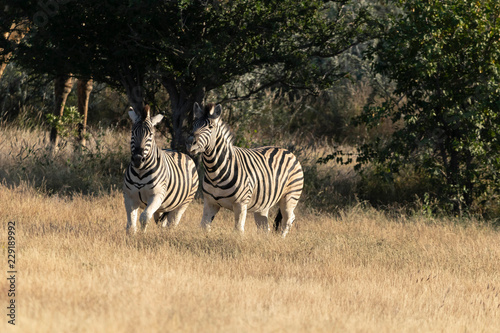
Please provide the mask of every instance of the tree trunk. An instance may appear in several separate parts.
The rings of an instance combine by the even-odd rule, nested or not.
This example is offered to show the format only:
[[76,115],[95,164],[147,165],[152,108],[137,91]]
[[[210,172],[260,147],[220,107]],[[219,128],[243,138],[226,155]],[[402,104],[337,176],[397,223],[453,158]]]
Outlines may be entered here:
[[[73,79],[71,74],[59,75],[61,76],[56,77],[55,82],[54,92],[55,96],[55,104],[54,115],[59,117],[63,116],[65,104],[68,96],[72,89],[73,83]],[[50,141],[55,148],[59,140],[57,127],[53,126],[51,130],[50,135]]]
[[6,58],[9,58],[11,54],[8,54],[8,55],[0,57],[0,80],[2,77],[4,72],[7,65],[7,61]]
[[120,78],[123,86],[125,89],[130,105],[137,112],[141,112],[144,107],[144,93],[142,88],[143,84],[143,78],[140,74],[127,70],[123,70],[120,74]]
[[[12,55],[12,52],[10,52],[6,54],[0,54],[0,80],[2,77],[8,62]],[[3,38],[8,40],[9,38],[9,32],[5,32],[3,35]],[[0,53],[3,53],[4,49],[0,48]]]
[[183,150],[184,142],[184,138],[182,137],[184,120],[185,120],[190,108],[189,106],[190,104],[188,100],[185,100],[175,106],[172,106],[172,119],[173,131],[172,135],[171,148],[175,150]]
[[[171,148],[175,150],[185,151],[185,139],[183,136],[183,129],[185,121],[192,112],[193,106],[195,102],[201,103],[204,97],[205,93],[204,89],[194,89],[190,94],[186,93],[187,90],[177,86],[175,80],[167,78],[162,78],[161,82],[167,91],[171,100],[172,114],[172,137]],[[187,123],[191,124],[192,123],[189,119]]]
[[452,198],[453,206],[453,210],[455,214],[461,217],[463,212],[463,198],[462,200],[463,193],[461,188],[460,173],[460,156],[452,144],[452,138],[458,137],[452,132],[448,138],[446,143],[449,160],[447,174],[447,179],[448,187],[451,187],[455,193],[456,197]]
[[86,144],[86,136],[87,120],[89,100],[90,94],[93,88],[93,79],[79,79],[77,83],[78,107],[79,114],[83,116],[82,122],[79,126],[79,134],[78,139],[83,148]]
[[475,177],[474,173],[475,167],[473,164],[473,157],[470,151],[466,151],[464,155],[465,163],[465,188],[466,190],[464,194],[464,200],[466,205],[469,210],[472,205],[474,200],[475,195],[474,190],[475,190],[474,181],[474,177]]

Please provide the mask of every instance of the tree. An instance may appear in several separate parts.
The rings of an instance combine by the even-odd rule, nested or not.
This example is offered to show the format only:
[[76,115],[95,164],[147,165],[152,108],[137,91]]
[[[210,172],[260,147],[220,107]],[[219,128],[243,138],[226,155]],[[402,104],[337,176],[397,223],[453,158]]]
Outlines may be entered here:
[[[161,31],[171,31],[166,38],[159,38],[155,46],[160,59],[160,80],[172,99],[175,137],[179,137],[184,119],[191,110],[194,102],[200,102],[207,92],[232,82],[239,82],[228,99],[246,98],[268,87],[284,86],[293,89],[303,89],[315,92],[329,86],[343,75],[336,63],[321,60],[337,56],[353,46],[372,38],[367,26],[372,21],[367,6],[356,6],[350,1],[337,1],[326,4],[321,1],[215,1],[202,5],[195,1],[180,10],[168,4],[164,9],[171,12],[167,16],[177,16],[181,24],[165,26],[162,22],[156,22]],[[377,30],[375,25],[372,32]]]
[[16,47],[28,31],[29,24],[19,9],[11,5],[12,0],[4,0],[0,2],[0,80],[6,67],[11,58]]
[[27,7],[27,16],[35,18],[33,32],[24,45],[18,60],[31,69],[47,73],[70,72],[78,76],[92,76],[95,80],[123,87],[134,107],[141,108],[145,101],[154,105],[153,95],[149,88],[159,81],[169,94],[172,110],[170,127],[173,137],[172,147],[177,148],[182,145],[182,127],[195,102],[201,102],[208,91],[237,80],[246,75],[249,84],[233,98],[243,98],[265,88],[280,85],[313,91],[328,86],[342,75],[334,62],[326,62],[321,60],[339,55],[353,46],[370,39],[379,26],[370,16],[368,5],[360,5],[359,1],[279,0],[190,1],[140,0],[112,0],[60,1],[54,5],[52,0],[48,15],[36,15],[36,8]]
[[384,36],[372,51],[372,55],[376,61],[375,71],[386,75],[395,82],[395,99],[389,100],[380,107],[368,107],[361,120],[374,126],[381,118],[389,117],[395,122],[403,122],[403,126],[394,132],[389,142],[366,145],[362,148],[362,161],[373,160],[382,163],[389,172],[397,172],[404,166],[413,165],[435,185],[435,196],[443,204],[459,214],[468,209],[479,199],[499,192],[500,178],[500,61],[500,3],[496,0],[466,2],[455,0],[434,0],[428,1],[412,0],[408,1],[394,1],[401,13],[394,15]]

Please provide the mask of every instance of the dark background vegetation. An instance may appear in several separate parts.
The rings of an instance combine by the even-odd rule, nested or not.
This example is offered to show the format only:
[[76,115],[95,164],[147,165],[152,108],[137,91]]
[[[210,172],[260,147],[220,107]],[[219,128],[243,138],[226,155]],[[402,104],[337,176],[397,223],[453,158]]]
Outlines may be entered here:
[[[2,181],[13,182],[23,178],[51,193],[96,193],[120,187],[122,171],[129,158],[127,132],[130,125],[125,113],[129,105],[151,104],[155,110],[166,114],[166,120],[159,129],[168,144],[182,150],[182,138],[189,129],[193,102],[222,102],[225,120],[232,126],[238,146],[281,145],[293,150],[302,162],[306,176],[304,205],[325,212],[334,212],[340,207],[365,202],[389,211],[481,216],[492,221],[500,217],[499,191],[500,183],[500,4],[491,0],[467,4],[460,1],[255,1],[251,6],[242,1],[168,1],[98,1],[68,1],[58,4],[46,24],[34,25],[22,45],[15,47],[2,40],[2,52],[15,51],[0,81],[0,103],[1,131],[14,126],[43,133],[50,128],[54,104],[53,80],[58,70],[96,78],[88,111],[93,145],[80,148],[72,131],[81,119],[76,111],[76,92],[70,94],[61,131],[66,145],[75,146],[71,156],[51,155],[50,149],[30,151],[15,163],[2,162]],[[7,19],[34,17],[41,9],[35,2],[17,1],[23,5],[13,13],[14,2],[2,0],[0,4],[12,6],[2,14],[4,31],[9,26]],[[106,147],[105,131],[115,131],[124,144]],[[68,170],[64,176],[50,179],[50,170]],[[84,28],[83,21],[96,23]]]

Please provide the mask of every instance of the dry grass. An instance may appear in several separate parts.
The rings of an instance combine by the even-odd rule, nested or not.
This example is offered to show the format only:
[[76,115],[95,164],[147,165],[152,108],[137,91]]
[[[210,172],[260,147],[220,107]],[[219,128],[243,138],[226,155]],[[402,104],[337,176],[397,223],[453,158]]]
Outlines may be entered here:
[[[126,217],[120,189],[122,162],[127,160],[128,135],[105,132],[91,142],[88,153],[75,152],[71,146],[62,147],[55,154],[48,151],[45,132],[0,128],[0,220],[1,268],[7,275],[7,222],[16,220],[17,258],[17,327],[7,324],[5,313],[0,322],[0,332],[174,332],[178,331],[233,332],[495,332],[500,330],[500,237],[498,230],[476,221],[434,220],[424,217],[388,217],[380,212],[360,206],[340,210],[333,216],[314,214],[306,201],[299,206],[296,224],[286,239],[258,233],[251,216],[248,220],[245,235],[241,237],[233,232],[234,221],[230,212],[224,211],[217,216],[211,234],[203,233],[198,226],[203,206],[199,201],[190,206],[177,230],[161,230],[152,224],[145,235],[129,237],[125,234]],[[342,204],[343,192],[356,182],[349,168],[314,164],[317,157],[330,153],[317,148],[297,150],[308,176],[308,194],[304,199],[326,206],[332,198]],[[0,281],[0,303],[6,314],[8,281],[3,277]]]
[[[345,211],[335,218],[299,212],[297,224],[287,239],[259,234],[250,217],[244,237],[234,234],[231,213],[223,212],[215,219],[213,232],[206,234],[198,228],[202,207],[200,203],[191,204],[177,230],[164,230],[151,226],[144,235],[129,238],[125,234],[125,215],[120,192],[96,197],[77,196],[70,198],[42,194],[25,185],[13,187],[0,186],[0,212],[3,271],[7,260],[5,240],[7,221],[17,221],[18,291],[17,325],[13,330],[4,315],[0,327],[2,332],[165,332],[170,331],[241,332],[500,332],[500,234],[490,227],[471,222],[467,226],[449,221],[433,221],[418,217],[391,219],[374,210],[357,207]],[[0,303],[4,309],[7,299],[7,279],[0,279]]]
[[0,181],[13,185],[26,182],[47,192],[71,194],[75,192],[88,193],[97,193],[117,187],[123,178],[123,171],[130,159],[129,154],[130,133],[126,132],[112,131],[108,129],[96,129],[88,140],[86,148],[81,148],[73,138],[62,138],[57,149],[53,149],[49,142],[49,133],[40,129],[28,130],[16,128],[8,128],[0,126]]

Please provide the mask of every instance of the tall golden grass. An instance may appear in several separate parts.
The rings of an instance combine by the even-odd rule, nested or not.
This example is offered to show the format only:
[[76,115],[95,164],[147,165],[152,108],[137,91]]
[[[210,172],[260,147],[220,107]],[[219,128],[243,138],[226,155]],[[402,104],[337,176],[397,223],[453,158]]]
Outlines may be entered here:
[[[214,219],[212,232],[204,233],[199,226],[202,209],[201,201],[191,204],[177,229],[173,230],[150,226],[145,234],[129,237],[125,231],[126,217],[120,189],[92,195],[51,193],[33,186],[28,179],[0,183],[0,218],[1,266],[4,278],[0,279],[1,332],[175,332],[179,331],[226,332],[500,332],[500,234],[494,227],[474,220],[434,219],[424,216],[388,215],[362,205],[341,209],[335,215],[317,214],[304,201],[297,210],[297,222],[285,240],[276,235],[259,233],[249,216],[245,234],[241,236],[233,232],[234,220],[231,212],[223,211]],[[16,327],[7,323],[7,223],[16,220],[16,305]],[[13,145],[8,143],[0,144],[0,148]]]
[[[202,209],[201,203],[192,203],[177,230],[148,229],[146,234],[131,238],[125,235],[125,214],[120,191],[96,197],[74,196],[70,198],[42,194],[25,185],[10,188],[2,185],[0,189],[0,209],[3,271],[7,271],[6,237],[8,221],[17,221],[17,318],[15,328],[8,324],[6,315],[2,315],[1,332],[171,332],[175,331],[232,332],[331,332],[500,332],[500,234],[490,227],[472,222],[466,225],[444,220],[436,221],[421,217],[389,219],[375,210],[357,207],[344,211],[337,217],[316,215],[299,209],[297,223],[287,239],[259,233],[249,219],[246,234],[241,237],[233,232],[233,219],[229,211],[217,215],[212,233],[203,233],[198,225]],[[8,283],[4,277],[0,283],[0,304],[6,313]]]

